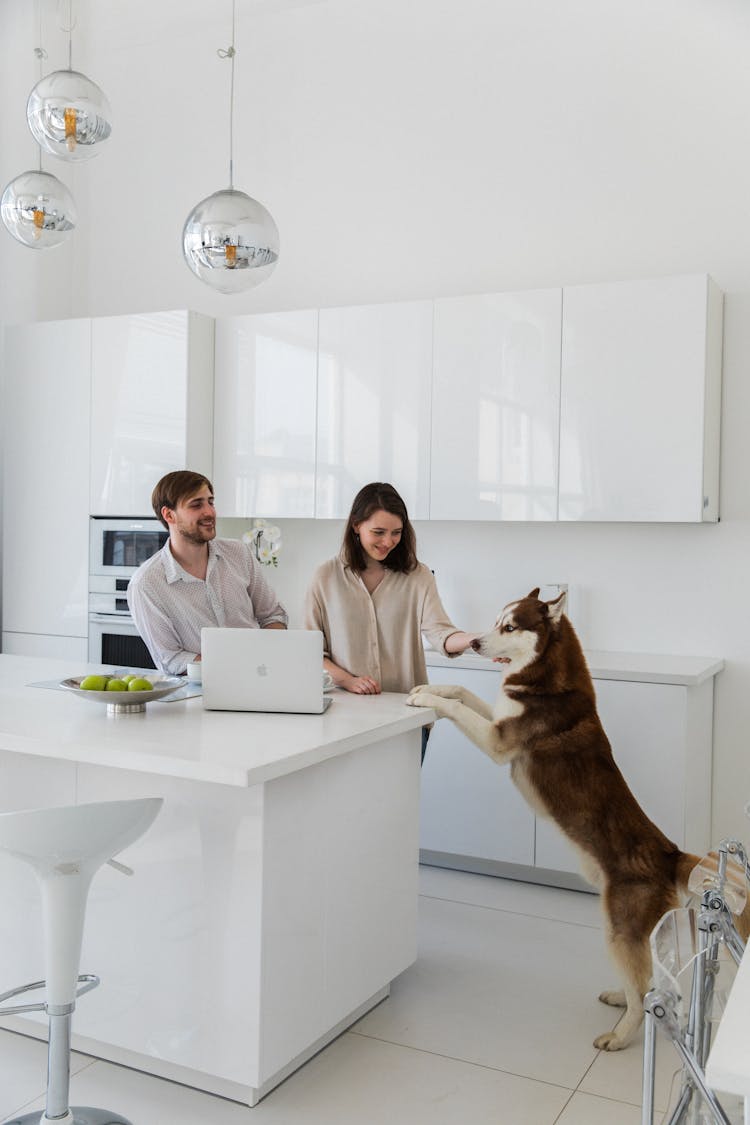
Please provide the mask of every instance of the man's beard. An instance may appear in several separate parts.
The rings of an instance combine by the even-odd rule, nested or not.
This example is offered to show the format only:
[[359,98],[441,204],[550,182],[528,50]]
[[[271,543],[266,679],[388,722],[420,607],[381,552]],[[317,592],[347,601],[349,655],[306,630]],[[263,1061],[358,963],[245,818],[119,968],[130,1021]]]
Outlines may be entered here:
[[178,526],[177,530],[181,537],[188,542],[197,545],[202,545],[213,539],[216,533],[215,524],[214,522],[210,528],[198,526],[195,530],[182,526]]

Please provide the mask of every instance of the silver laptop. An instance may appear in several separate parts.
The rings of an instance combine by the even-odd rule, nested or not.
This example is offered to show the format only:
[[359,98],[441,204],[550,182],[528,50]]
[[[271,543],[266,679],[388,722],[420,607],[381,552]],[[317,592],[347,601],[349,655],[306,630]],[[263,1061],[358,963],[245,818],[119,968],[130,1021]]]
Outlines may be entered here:
[[202,699],[204,709],[258,712],[272,712],[317,714],[325,711],[332,701],[323,691],[323,635],[320,631],[240,628],[202,628],[201,634]]

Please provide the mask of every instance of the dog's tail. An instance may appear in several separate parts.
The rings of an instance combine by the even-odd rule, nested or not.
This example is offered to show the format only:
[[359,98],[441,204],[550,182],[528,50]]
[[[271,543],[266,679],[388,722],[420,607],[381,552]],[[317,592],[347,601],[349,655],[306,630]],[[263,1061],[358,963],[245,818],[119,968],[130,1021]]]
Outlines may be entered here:
[[[676,880],[678,889],[682,895],[686,896],[691,893],[688,886],[691,874],[699,864],[710,871],[717,869],[717,861],[709,857],[700,857],[684,852],[679,855],[676,873]],[[735,925],[744,943],[750,936],[750,888],[747,884],[744,874],[740,876],[731,867],[727,874],[727,881],[730,888],[734,887],[740,895],[744,893],[747,897],[742,912],[735,916]]]

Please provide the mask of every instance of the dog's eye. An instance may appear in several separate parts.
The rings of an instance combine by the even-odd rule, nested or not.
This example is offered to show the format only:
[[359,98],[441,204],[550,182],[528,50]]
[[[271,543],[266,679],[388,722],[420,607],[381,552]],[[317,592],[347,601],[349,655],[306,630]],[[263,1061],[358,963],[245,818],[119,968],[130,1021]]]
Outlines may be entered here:
[[504,624],[502,631],[508,633],[515,631],[515,626],[511,624]]

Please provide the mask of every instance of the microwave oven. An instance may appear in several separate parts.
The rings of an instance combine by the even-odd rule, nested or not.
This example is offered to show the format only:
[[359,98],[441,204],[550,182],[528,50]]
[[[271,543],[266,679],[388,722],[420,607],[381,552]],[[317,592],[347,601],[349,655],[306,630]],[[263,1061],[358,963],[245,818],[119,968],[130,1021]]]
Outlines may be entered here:
[[[90,579],[101,578],[129,578],[141,564],[161,549],[168,538],[168,533],[159,520],[153,517],[135,518],[110,518],[92,517],[90,521],[90,548],[89,571]],[[101,592],[118,588],[105,583]],[[127,588],[127,582],[118,587],[123,590]]]

